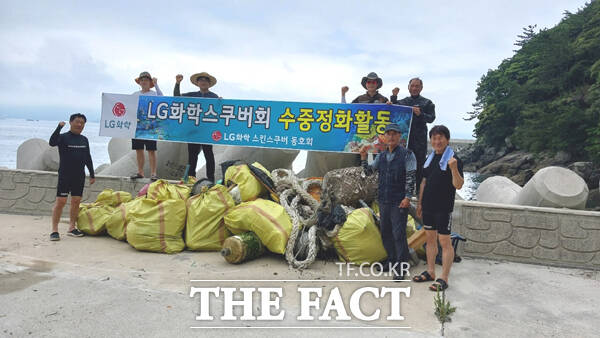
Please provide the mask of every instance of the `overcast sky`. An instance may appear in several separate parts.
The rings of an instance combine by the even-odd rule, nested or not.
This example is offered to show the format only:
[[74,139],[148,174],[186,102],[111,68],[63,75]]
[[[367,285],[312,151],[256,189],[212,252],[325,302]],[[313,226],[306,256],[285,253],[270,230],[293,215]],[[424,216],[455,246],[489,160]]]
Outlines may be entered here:
[[462,121],[475,99],[475,89],[481,76],[512,55],[516,36],[529,24],[550,28],[559,22],[565,9],[574,12],[585,4],[584,0],[422,1],[322,1],[212,1],[143,2],[123,1],[70,2],[62,1],[2,1],[0,15],[0,116],[58,119],[76,111],[82,111],[95,120],[99,119],[101,92],[130,93],[139,89],[133,79],[144,69],[159,79],[159,85],[166,95],[172,95],[175,74],[184,73],[183,91],[195,90],[188,77],[194,73],[206,70],[219,80],[212,90],[224,98],[324,102],[339,102],[341,85],[349,85],[348,99],[363,93],[359,80],[369,72],[376,71],[383,80],[382,94],[389,96],[393,87],[401,87],[400,97],[408,95],[407,80],[417,75],[425,81],[422,94],[436,103],[437,123],[447,124],[456,138],[471,138],[474,123]]

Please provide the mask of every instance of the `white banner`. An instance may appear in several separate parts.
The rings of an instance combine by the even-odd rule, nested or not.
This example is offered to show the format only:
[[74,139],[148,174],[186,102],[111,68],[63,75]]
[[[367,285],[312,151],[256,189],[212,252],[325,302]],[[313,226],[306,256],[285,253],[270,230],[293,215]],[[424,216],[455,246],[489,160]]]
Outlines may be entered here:
[[105,136],[130,139],[135,137],[137,122],[137,112],[139,95],[130,95],[102,93],[102,110],[100,124],[100,136]]

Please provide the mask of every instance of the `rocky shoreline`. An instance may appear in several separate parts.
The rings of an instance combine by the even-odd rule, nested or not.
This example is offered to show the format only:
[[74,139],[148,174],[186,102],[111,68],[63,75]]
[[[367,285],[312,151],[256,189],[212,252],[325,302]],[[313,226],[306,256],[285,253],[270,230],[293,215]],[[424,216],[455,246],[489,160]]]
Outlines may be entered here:
[[531,153],[517,149],[513,146],[509,145],[500,149],[484,146],[476,142],[457,151],[458,155],[464,162],[464,170],[481,174],[487,176],[504,176],[521,186],[525,185],[534,174],[541,169],[550,166],[557,166],[567,168],[575,172],[584,179],[589,189],[589,195],[586,209],[600,211],[600,165],[591,162],[577,161],[573,160],[570,154],[561,151],[556,154],[544,153]]

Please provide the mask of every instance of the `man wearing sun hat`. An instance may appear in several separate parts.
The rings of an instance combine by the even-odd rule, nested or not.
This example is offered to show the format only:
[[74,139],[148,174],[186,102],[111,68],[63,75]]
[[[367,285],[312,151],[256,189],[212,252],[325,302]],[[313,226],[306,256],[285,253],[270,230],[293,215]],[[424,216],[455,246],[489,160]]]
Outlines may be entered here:
[[[130,177],[132,179],[144,178],[144,147],[147,151],[149,160],[151,175],[151,180],[158,180],[157,171],[157,161],[156,157],[157,143],[155,140],[146,140],[132,139],[132,149],[136,150],[137,168],[138,172]],[[149,72],[144,71],[134,80],[141,87],[141,91],[136,91],[131,95],[158,96],[164,96],[158,85],[157,79],[152,77]],[[150,89],[156,87],[156,92]]]
[[[374,72],[370,72],[367,76],[363,77],[361,81],[361,85],[368,91],[364,94],[359,96],[352,101],[352,103],[387,103],[388,99],[384,96],[379,93],[378,89],[382,87],[382,79]],[[342,88],[342,97],[341,102],[346,103],[345,95],[349,88],[347,85]]]
[[[195,74],[190,77],[190,81],[195,85],[199,87],[199,91],[185,93],[183,94],[180,93],[180,84],[183,79],[183,75],[179,74],[176,77],[176,83],[174,89],[174,96],[202,97],[207,98],[219,98],[219,96],[208,89],[212,87],[217,83],[216,78],[205,72],[201,72]],[[189,172],[191,176],[196,176],[197,159],[201,149],[203,151],[206,162],[206,172],[207,178],[214,183],[215,162],[212,145],[193,143],[188,143],[188,164],[190,165]]]

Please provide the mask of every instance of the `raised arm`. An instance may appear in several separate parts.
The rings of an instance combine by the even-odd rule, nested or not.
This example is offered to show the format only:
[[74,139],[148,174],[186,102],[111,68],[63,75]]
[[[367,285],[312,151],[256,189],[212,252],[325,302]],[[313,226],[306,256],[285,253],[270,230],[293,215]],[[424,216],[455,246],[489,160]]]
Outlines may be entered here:
[[343,104],[347,103],[346,100],[345,94],[348,92],[349,88],[350,87],[344,86],[341,89],[341,103]]
[[366,175],[369,176],[373,174],[378,168],[379,163],[381,154],[377,154],[372,164],[370,165],[368,164],[367,157],[367,147],[363,146],[360,151],[361,161],[361,165]]
[[392,95],[390,96],[390,100],[392,104],[397,104],[398,102],[397,96],[399,92],[399,88],[397,87],[396,87],[392,90]]
[[180,89],[180,82],[182,81],[183,77],[183,75],[179,74],[176,77],[176,83],[174,89],[173,95],[176,96],[181,96]]
[[51,146],[55,146],[59,145],[60,141],[60,132],[65,123],[64,121],[61,121],[51,136],[49,140],[49,145]]
[[448,162],[448,166],[450,167],[452,176],[452,183],[455,189],[460,190],[464,184],[464,180],[462,171],[462,162],[459,163],[459,162],[456,158],[452,157]]
[[157,80],[157,79],[155,76],[152,80],[157,93],[157,96],[164,96],[160,88],[159,87]]

